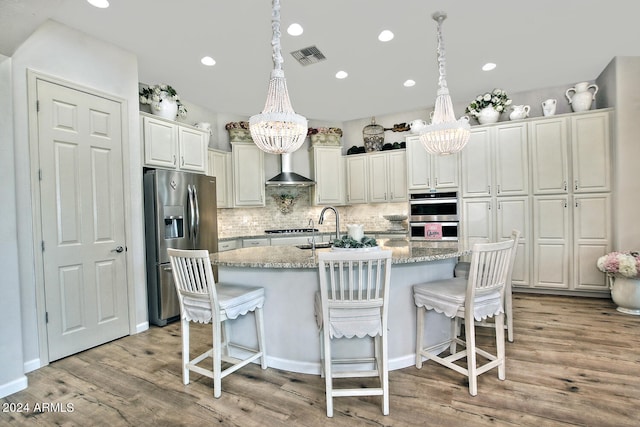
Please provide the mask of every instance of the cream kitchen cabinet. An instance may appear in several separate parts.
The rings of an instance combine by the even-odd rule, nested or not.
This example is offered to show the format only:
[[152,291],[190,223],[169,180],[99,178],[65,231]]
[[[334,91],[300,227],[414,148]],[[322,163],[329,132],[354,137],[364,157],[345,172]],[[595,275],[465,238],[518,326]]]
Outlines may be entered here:
[[462,197],[469,197],[506,196],[525,195],[529,193],[529,167],[528,152],[527,123],[507,123],[494,126],[489,126],[472,129],[470,139],[461,154],[462,172]]
[[145,166],[173,169],[199,173],[207,173],[207,136],[206,132],[196,128],[142,113],[141,114],[144,146]]
[[406,150],[407,182],[408,190],[457,190],[459,186],[459,170],[460,154],[455,154],[443,156],[431,155],[424,148],[419,140],[418,136],[406,137]]
[[574,194],[572,206],[573,214],[573,285],[576,290],[608,292],[608,284],[603,273],[596,266],[597,259],[611,251],[611,202],[609,193],[594,193],[590,194]]
[[216,177],[217,208],[228,208],[233,207],[233,200],[232,179],[231,152],[227,152],[209,149],[208,152],[208,170],[207,175]]
[[571,136],[572,183],[574,193],[607,192],[611,190],[611,157],[609,117],[609,112],[600,112],[575,115],[570,116]]
[[367,203],[368,199],[368,185],[367,181],[368,171],[368,164],[366,154],[358,154],[356,155],[349,155],[345,157],[346,167],[346,202],[349,204]]
[[528,287],[530,283],[530,219],[529,196],[509,196],[507,197],[486,197],[482,198],[476,197],[463,199],[462,210],[461,234],[464,241],[471,245],[475,243],[485,243],[506,240],[510,239],[512,230],[517,228],[521,233],[512,276],[513,286]]
[[264,160],[264,152],[257,147],[253,142],[232,142],[233,186],[234,206],[246,207],[249,206],[265,206],[265,183]]
[[552,119],[543,119],[532,121],[530,126],[531,153],[533,169],[533,190],[535,194],[566,194],[571,190],[576,193],[607,192],[611,190],[611,149],[608,111],[596,112],[591,111]]
[[608,289],[604,274],[597,269],[596,264],[597,259],[611,250],[611,210],[610,195],[606,193],[594,193],[592,194],[558,195],[546,195],[534,197],[533,222],[534,233],[533,242],[534,251],[533,258],[533,288],[585,291],[606,293]]
[[532,173],[533,194],[567,194],[569,185],[568,168],[568,141],[567,122],[566,117],[559,117],[534,120],[529,123],[531,147]]
[[240,242],[236,239],[220,241],[218,241],[218,252],[223,252],[236,249],[239,247]]
[[408,195],[406,173],[406,154],[405,150],[392,150],[389,151],[366,155],[368,164],[368,201],[373,203],[396,202],[407,201]]
[[341,147],[331,147],[315,146],[310,149],[312,170],[312,175],[316,183],[312,188],[313,202],[316,205],[341,205],[345,203],[345,181],[344,160]]

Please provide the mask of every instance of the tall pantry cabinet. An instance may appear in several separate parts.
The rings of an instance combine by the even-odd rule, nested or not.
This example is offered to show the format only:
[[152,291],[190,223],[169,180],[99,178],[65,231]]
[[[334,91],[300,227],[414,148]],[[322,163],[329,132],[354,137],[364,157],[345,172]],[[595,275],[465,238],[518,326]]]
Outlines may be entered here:
[[532,286],[536,288],[576,291],[607,292],[607,285],[604,275],[596,267],[597,259],[611,250],[611,159],[610,112],[601,110],[533,121],[529,123],[532,162],[533,204],[533,269]]
[[532,290],[605,294],[608,290],[604,275],[596,266],[597,258],[611,250],[611,160],[610,109],[599,110],[474,127],[469,142],[461,154],[462,237],[470,244],[508,239],[512,228],[521,229],[522,235],[513,274],[513,286]]
[[470,140],[461,153],[462,177],[461,183],[462,203],[462,236],[470,244],[508,240],[513,229],[520,229],[521,235],[512,277],[515,286],[530,286],[530,228],[529,189],[529,168],[527,126],[527,122],[507,122],[499,125],[479,127],[472,129]]

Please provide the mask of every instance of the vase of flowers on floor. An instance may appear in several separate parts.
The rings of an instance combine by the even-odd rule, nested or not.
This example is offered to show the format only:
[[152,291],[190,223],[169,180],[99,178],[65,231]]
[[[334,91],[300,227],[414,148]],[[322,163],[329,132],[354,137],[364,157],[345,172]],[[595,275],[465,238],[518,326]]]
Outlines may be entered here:
[[480,124],[496,123],[499,119],[500,115],[512,102],[508,97],[504,90],[495,88],[492,92],[488,92],[482,95],[478,95],[474,101],[473,101],[466,107],[465,112],[466,113],[477,119]]
[[617,310],[624,313],[636,315],[640,315],[640,253],[636,251],[628,251],[624,252],[612,252],[599,258],[597,262],[597,267],[607,275],[611,291],[611,296],[614,303],[618,306]]
[[151,113],[160,117],[172,120],[175,120],[178,115],[182,118],[186,118],[187,110],[181,102],[176,90],[169,85],[162,84],[145,87],[139,91],[140,103],[150,105],[151,109]]

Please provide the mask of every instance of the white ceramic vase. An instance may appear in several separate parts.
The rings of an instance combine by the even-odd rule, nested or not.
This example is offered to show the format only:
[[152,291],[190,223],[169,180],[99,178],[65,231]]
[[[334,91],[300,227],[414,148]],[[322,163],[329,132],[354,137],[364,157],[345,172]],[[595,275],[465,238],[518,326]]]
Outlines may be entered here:
[[500,116],[500,112],[496,111],[494,107],[490,106],[482,109],[477,116],[477,119],[480,124],[485,124],[496,123]]
[[[569,88],[565,93],[568,100],[571,105],[574,112],[587,111],[591,109],[592,102],[595,100],[595,96],[598,90],[598,86],[594,84],[590,84],[587,82],[582,82],[580,83],[576,83],[575,87]],[[593,88],[593,93],[588,90]],[[572,96],[569,95],[573,92]]]
[[618,276],[614,276],[616,277],[610,278],[611,296],[614,303],[618,306],[617,310],[623,313],[636,315],[640,315],[640,279],[634,279]]
[[171,120],[175,120],[177,115],[178,110],[178,106],[176,101],[170,97],[167,92],[162,92],[160,96],[161,100],[157,102],[151,102],[151,110],[152,114],[156,115],[163,118]]

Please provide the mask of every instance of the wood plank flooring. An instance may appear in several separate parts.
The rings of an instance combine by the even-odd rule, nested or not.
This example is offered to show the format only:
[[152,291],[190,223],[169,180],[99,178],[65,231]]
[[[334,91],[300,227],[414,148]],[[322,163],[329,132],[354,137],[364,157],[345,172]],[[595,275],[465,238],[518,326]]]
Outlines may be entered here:
[[[390,372],[390,416],[381,415],[380,397],[347,397],[334,400],[334,419],[327,419],[325,409],[324,380],[318,376],[288,373],[270,368],[264,371],[256,365],[246,367],[224,379],[222,398],[213,399],[212,380],[191,373],[191,385],[183,386],[180,375],[180,329],[177,323],[124,338],[55,362],[28,375],[29,388],[0,400],[0,425],[129,426],[215,425],[228,426],[353,426],[357,425],[416,426],[640,426],[640,317],[618,313],[609,299],[539,295],[518,293],[514,295],[515,343],[507,343],[507,379],[499,382],[495,369],[479,377],[478,397],[469,396],[465,377],[432,362],[426,362],[421,370],[412,367]],[[200,327],[191,340],[204,348],[211,343],[208,329]],[[478,342],[492,349],[492,329],[480,328]],[[16,412],[17,405],[27,405],[29,412]],[[366,380],[350,380],[357,386]]]

